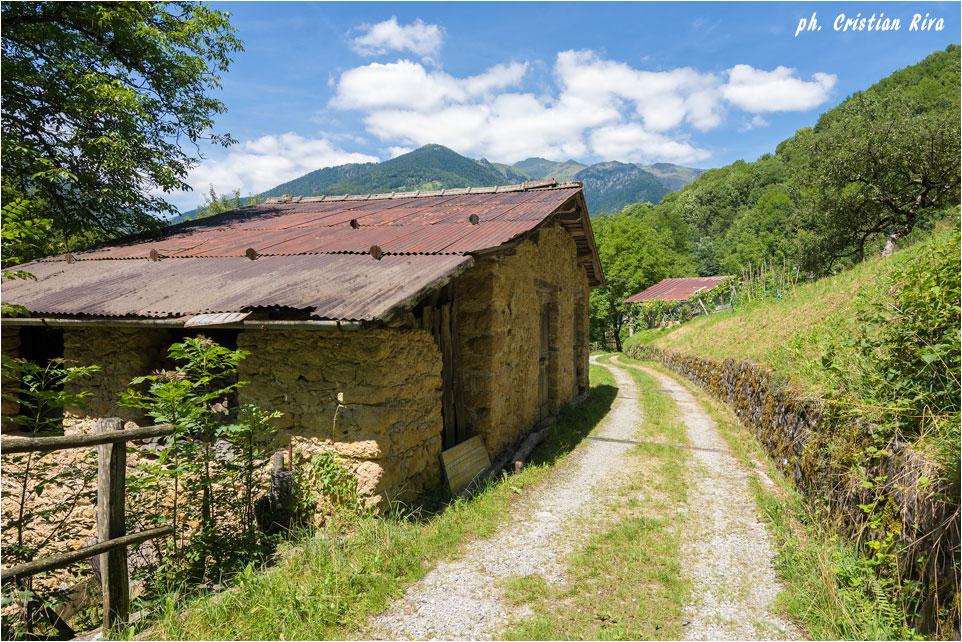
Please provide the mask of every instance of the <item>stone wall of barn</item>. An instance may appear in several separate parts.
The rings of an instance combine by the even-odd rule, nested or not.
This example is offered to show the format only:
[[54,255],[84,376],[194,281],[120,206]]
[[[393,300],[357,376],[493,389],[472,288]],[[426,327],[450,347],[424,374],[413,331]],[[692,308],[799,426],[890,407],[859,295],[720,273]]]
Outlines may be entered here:
[[569,234],[559,227],[547,227],[517,246],[516,251],[477,259],[477,264],[457,280],[455,293],[458,303],[458,330],[463,383],[469,428],[482,437],[492,458],[512,444],[542,418],[539,396],[541,317],[545,310],[549,316],[549,362],[546,412],[553,414],[565,403],[588,388],[588,285],[585,270],[577,264],[575,243]]
[[[364,330],[299,329],[295,330],[249,330],[238,333],[236,346],[251,353],[238,367],[238,379],[249,383],[238,392],[239,403],[256,403],[266,410],[279,410],[285,414],[276,421],[278,450],[292,445],[304,462],[317,451],[327,449],[342,455],[358,478],[360,492],[376,503],[388,499],[413,497],[439,481],[442,422],[440,407],[441,355],[429,332],[420,330],[376,329]],[[126,389],[131,379],[162,366],[168,345],[175,339],[164,329],[66,328],[64,336],[64,357],[81,365],[99,364],[102,370],[73,387],[91,392],[85,408],[67,408],[68,414],[77,417],[118,416],[145,424],[150,421],[131,409],[117,405],[119,391]],[[338,408],[338,392],[343,394],[343,404]]]
[[133,378],[149,374],[152,370],[160,368],[172,340],[167,330],[160,328],[132,328],[73,327],[64,329],[64,357],[66,365],[99,366],[100,370],[71,384],[68,391],[76,393],[86,391],[90,393],[83,408],[66,407],[66,414],[79,417],[120,417],[127,421],[143,422],[145,418],[140,410],[119,405],[119,394],[127,389]]
[[[284,445],[291,443],[304,462],[316,451],[330,449],[347,458],[359,482],[359,491],[376,502],[413,497],[439,482],[442,421],[440,405],[441,355],[429,332],[421,330],[375,329],[367,330],[325,331],[303,330],[242,332],[237,346],[252,353],[239,367],[239,379],[250,382],[239,392],[239,403],[255,402],[265,408],[281,409],[285,414],[279,421],[278,443]],[[343,393],[343,403],[339,406],[337,393]]]

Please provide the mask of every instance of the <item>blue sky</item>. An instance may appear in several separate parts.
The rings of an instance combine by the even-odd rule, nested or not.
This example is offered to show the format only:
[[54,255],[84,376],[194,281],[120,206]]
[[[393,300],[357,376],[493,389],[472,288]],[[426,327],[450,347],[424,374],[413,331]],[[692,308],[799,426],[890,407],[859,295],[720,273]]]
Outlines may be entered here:
[[[668,162],[710,168],[760,156],[851,94],[960,38],[960,3],[709,2],[419,3],[213,2],[215,8],[230,12],[244,44],[217,94],[229,110],[217,118],[217,132],[229,132],[240,142],[229,149],[206,148],[206,159],[188,177],[195,192],[169,195],[169,200],[185,210],[197,206],[210,183],[220,193],[240,189],[246,196],[324,166],[386,159],[428,143],[440,143],[471,157],[511,163],[532,156],[583,161]],[[872,17],[900,21],[900,30],[845,30],[845,20]],[[920,22],[931,29],[911,29],[914,14],[943,23]]]

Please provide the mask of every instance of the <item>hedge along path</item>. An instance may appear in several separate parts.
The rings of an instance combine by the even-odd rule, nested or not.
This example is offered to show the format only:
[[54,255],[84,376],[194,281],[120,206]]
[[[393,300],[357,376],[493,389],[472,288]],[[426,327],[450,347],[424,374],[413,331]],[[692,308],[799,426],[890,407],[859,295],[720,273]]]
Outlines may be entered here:
[[728,446],[719,433],[715,423],[687,389],[671,376],[650,368],[629,364],[618,365],[637,368],[654,377],[679,406],[693,450],[689,475],[689,532],[684,541],[682,567],[692,582],[692,600],[684,609],[689,623],[684,629],[686,640],[802,639],[802,635],[791,622],[772,613],[773,602],[781,589],[772,563],[775,556],[775,546],[760,518],[748,481],[753,472],[745,469],[727,450]]
[[[596,502],[603,502],[606,489],[614,485],[630,465],[628,451],[632,444],[586,440],[533,493],[514,518],[489,539],[470,543],[458,559],[440,564],[408,589],[404,596],[369,622],[364,633],[377,639],[493,639],[517,619],[531,614],[522,607],[515,609],[502,599],[498,586],[503,579],[538,574],[551,583],[563,582],[564,559],[590,534],[592,508]],[[609,368],[615,377],[618,392],[607,415],[592,434],[611,439],[632,440],[640,425],[635,384],[630,375],[618,368]]]

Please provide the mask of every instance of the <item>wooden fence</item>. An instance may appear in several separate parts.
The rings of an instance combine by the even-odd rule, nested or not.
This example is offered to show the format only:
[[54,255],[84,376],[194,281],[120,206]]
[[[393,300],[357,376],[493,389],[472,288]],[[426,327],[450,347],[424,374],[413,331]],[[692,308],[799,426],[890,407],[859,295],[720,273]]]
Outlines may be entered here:
[[63,568],[84,559],[99,555],[103,596],[103,623],[105,631],[127,620],[129,607],[129,583],[126,548],[152,539],[173,534],[175,530],[173,526],[155,528],[131,534],[126,534],[125,495],[126,469],[126,442],[174,434],[175,428],[170,424],[124,430],[123,421],[118,418],[109,418],[96,421],[94,434],[32,438],[3,438],[0,445],[3,454],[55,451],[98,446],[97,523],[99,543],[82,549],[0,569],[0,580],[3,584],[43,572]]

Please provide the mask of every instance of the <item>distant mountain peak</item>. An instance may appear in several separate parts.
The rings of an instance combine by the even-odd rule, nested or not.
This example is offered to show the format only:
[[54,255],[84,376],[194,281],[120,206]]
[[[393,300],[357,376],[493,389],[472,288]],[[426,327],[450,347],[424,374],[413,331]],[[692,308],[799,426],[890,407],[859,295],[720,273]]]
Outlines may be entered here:
[[[585,183],[585,192],[591,212],[609,211],[624,204],[645,201],[657,202],[665,192],[657,172],[648,173],[645,168],[616,161],[611,161],[590,166],[572,159],[562,162],[533,157],[511,165],[466,157],[443,145],[427,144],[381,163],[352,163],[319,169],[260,193],[261,198],[286,195],[301,196],[359,194],[516,184],[544,178],[554,178],[559,181],[580,180]],[[605,197],[604,192],[616,187],[619,193],[612,199]],[[586,178],[576,176],[587,171]],[[194,210],[184,216],[194,215]]]

